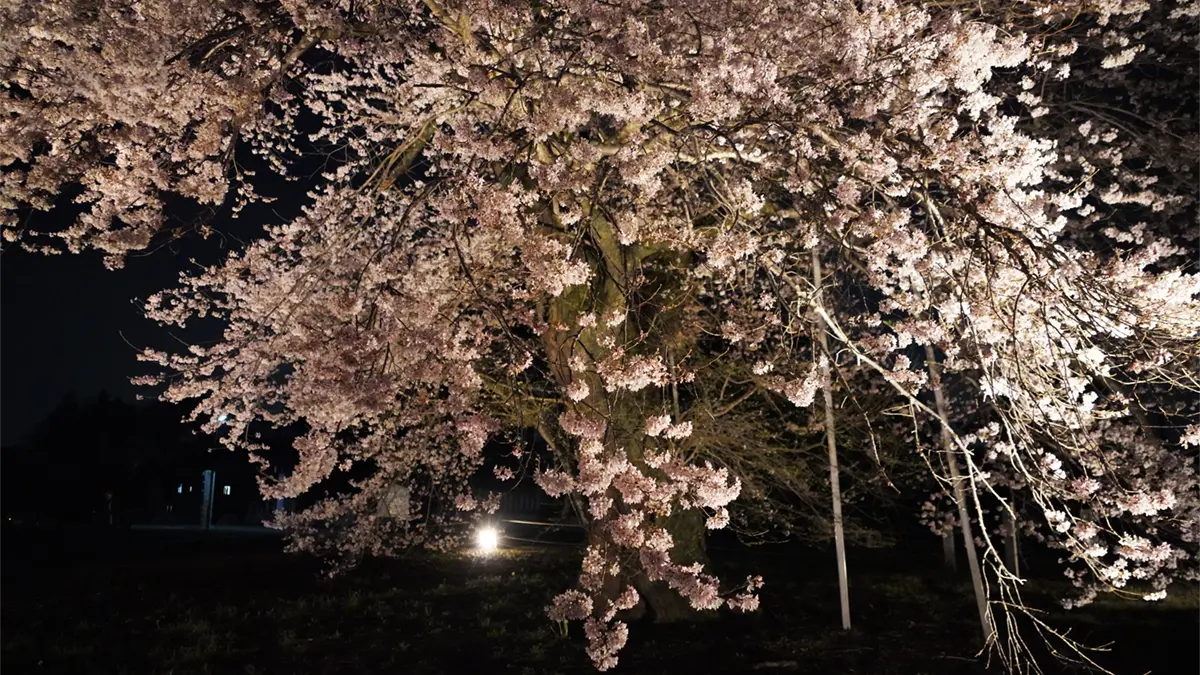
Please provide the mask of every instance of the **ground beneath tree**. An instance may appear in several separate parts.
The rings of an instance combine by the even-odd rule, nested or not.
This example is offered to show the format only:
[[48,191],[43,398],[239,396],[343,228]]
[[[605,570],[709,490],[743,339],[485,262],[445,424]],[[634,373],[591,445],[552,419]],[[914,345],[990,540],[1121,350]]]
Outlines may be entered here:
[[[372,563],[336,580],[323,579],[317,562],[283,554],[277,541],[258,537],[174,533],[38,534],[11,532],[4,535],[2,647],[4,673],[30,673],[591,673],[579,624],[564,628],[546,617],[542,608],[578,574],[578,552],[564,547],[507,551],[494,556],[417,554],[402,560]],[[731,584],[752,572],[765,576],[761,611],[748,615],[723,612],[714,620],[682,625],[635,624],[616,673],[832,673],[897,674],[989,672],[982,660],[973,657],[978,641],[969,583],[927,561],[894,550],[850,552],[854,631],[839,631],[836,584],[830,553],[757,549],[712,550],[716,566]],[[1051,613],[1050,624],[1072,628],[1072,636],[1096,645],[1118,640],[1114,650],[1094,657],[1116,673],[1196,673],[1199,628],[1196,593],[1175,593],[1186,596],[1166,603],[1104,601],[1084,611]],[[1035,597],[1058,589],[1044,582],[1030,591]]]

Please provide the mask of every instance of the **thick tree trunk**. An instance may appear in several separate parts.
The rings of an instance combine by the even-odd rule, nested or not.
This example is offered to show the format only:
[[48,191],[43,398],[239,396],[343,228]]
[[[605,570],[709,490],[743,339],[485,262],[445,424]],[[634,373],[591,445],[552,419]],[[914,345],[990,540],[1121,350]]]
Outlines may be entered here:
[[[813,353],[821,364],[821,375],[823,386],[826,433],[828,452],[835,546],[836,550],[842,628],[848,631],[851,627],[843,518],[840,485],[834,409],[832,391],[831,368],[827,356],[829,352],[825,326],[817,319],[814,323],[814,329],[820,345],[820,354]],[[812,270],[814,289],[814,301],[819,308],[822,304],[820,253],[816,246],[812,251]]]
[[[627,326],[610,326],[602,321],[578,329],[580,316],[588,312],[601,319],[613,311],[624,312],[626,300],[623,289],[628,283],[626,265],[636,261],[634,251],[621,248],[611,224],[599,215],[593,215],[591,233],[602,256],[591,261],[596,268],[603,268],[602,281],[590,288],[574,287],[548,302],[546,319],[549,327],[541,337],[552,375],[564,392],[574,381],[581,380],[588,385],[589,393],[582,401],[562,401],[568,410],[576,409],[585,414],[603,416],[608,425],[606,442],[624,448],[629,461],[640,465],[643,461],[644,426],[649,393],[610,395],[593,367],[586,372],[572,372],[568,358],[573,354],[597,363],[611,353],[610,345],[622,342]],[[642,598],[637,607],[621,613],[622,620],[634,620],[648,614],[657,622],[692,621],[717,616],[716,611],[698,612],[676,591],[663,582],[652,582],[642,573],[636,573],[631,581]],[[669,556],[675,564],[708,564],[705,548],[705,515],[697,509],[676,512],[659,522],[673,538],[674,544]],[[678,348],[680,315],[676,308],[658,313],[656,319],[673,375],[672,345]],[[573,440],[565,439],[563,444],[554,444],[561,464],[571,467]],[[611,599],[621,592],[619,580],[610,579],[601,593]],[[679,419],[678,393],[673,386],[671,392],[675,419]],[[549,424],[540,429],[545,437],[555,435]],[[663,289],[663,303],[669,297],[670,289]]]
[[[697,611],[676,591],[663,582],[651,582],[643,575],[639,575],[634,581],[635,587],[648,606],[650,618],[659,623],[670,623],[682,621],[694,621],[717,618],[718,614],[714,611]],[[699,563],[707,567],[709,562],[705,549],[705,518],[699,510],[692,509],[674,514],[661,522],[676,542],[670,554],[672,562],[685,565]]]
[[959,514],[960,526],[975,594],[985,644],[993,638],[993,631],[989,605],[983,586],[982,574],[974,541],[967,498],[954,449],[949,425],[947,407],[940,379],[940,366],[937,361],[932,346],[926,345],[926,360],[941,426],[941,439],[944,458],[948,466]]

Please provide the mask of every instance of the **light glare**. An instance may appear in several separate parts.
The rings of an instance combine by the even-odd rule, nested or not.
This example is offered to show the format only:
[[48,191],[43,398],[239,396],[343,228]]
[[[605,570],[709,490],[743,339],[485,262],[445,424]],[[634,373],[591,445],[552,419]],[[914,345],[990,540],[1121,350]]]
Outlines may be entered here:
[[492,553],[498,548],[499,538],[499,533],[494,527],[484,527],[477,530],[476,538],[477,548],[484,553]]

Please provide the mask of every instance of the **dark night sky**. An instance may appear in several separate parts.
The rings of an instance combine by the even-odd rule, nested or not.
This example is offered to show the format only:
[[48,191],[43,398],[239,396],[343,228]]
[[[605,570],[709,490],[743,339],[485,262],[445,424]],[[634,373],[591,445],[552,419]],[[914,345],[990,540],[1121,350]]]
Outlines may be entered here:
[[151,393],[147,389],[129,384],[129,376],[149,372],[147,364],[138,363],[133,345],[160,344],[165,333],[140,315],[140,300],[172,283],[188,261],[183,255],[167,250],[129,261],[125,269],[110,272],[103,265],[99,254],[43,256],[13,248],[0,255],[0,444],[16,444],[71,390],[82,397],[93,396],[103,390],[131,402],[137,393]]
[[[130,385],[129,377],[153,372],[151,364],[138,363],[134,346],[167,350],[180,346],[166,330],[141,316],[142,301],[155,292],[174,285],[182,271],[197,269],[192,259],[207,266],[219,262],[230,250],[264,234],[264,226],[288,221],[299,215],[319,172],[330,169],[331,155],[315,151],[294,161],[292,176],[310,176],[297,183],[276,178],[272,170],[251,153],[238,152],[238,164],[259,172],[258,194],[276,197],[277,202],[250,204],[236,220],[230,218],[229,204],[203,216],[197,206],[178,199],[167,198],[166,227],[175,232],[191,231],[170,246],[131,256],[122,270],[109,271],[98,253],[46,256],[7,246],[0,258],[0,445],[16,444],[71,391],[85,398],[104,391],[131,402],[137,394],[153,396],[152,389]],[[33,229],[55,230],[82,208],[72,204],[32,216]],[[201,240],[193,226],[202,219],[217,234]],[[317,129],[316,122],[304,117],[299,128],[304,133]],[[206,327],[203,339],[220,337]]]
[[[240,248],[234,236],[261,236],[263,225],[296,216],[304,199],[292,199],[282,215],[266,204],[248,207],[243,217],[233,222],[223,214],[207,221],[218,234],[202,240],[197,234],[187,234],[170,245],[131,255],[122,270],[107,270],[99,253],[47,255],[29,253],[14,246],[0,254],[0,445],[18,444],[70,391],[85,399],[104,391],[132,403],[138,395],[154,397],[154,389],[131,385],[130,377],[154,372],[152,364],[137,362],[137,348],[171,349],[179,346],[172,334],[185,339],[200,339],[198,332],[170,332],[142,316],[141,307],[148,295],[175,285],[182,271],[197,269],[196,263],[210,265],[224,258],[231,247]],[[174,208],[169,227],[178,232],[180,208]],[[208,327],[203,339],[220,337]],[[53,212],[42,217],[57,220],[63,216]]]
[[[180,346],[168,331],[141,316],[142,301],[153,293],[175,285],[182,270],[197,270],[196,263],[210,265],[222,260],[229,250],[264,234],[264,226],[294,219],[307,202],[307,185],[274,180],[267,175],[259,193],[276,196],[279,202],[251,204],[237,220],[230,219],[227,205],[203,219],[217,234],[201,240],[192,227],[201,217],[196,207],[168,199],[167,228],[177,233],[191,231],[170,245],[129,256],[124,269],[107,270],[98,252],[47,256],[9,247],[0,255],[0,445],[18,444],[70,391],[85,399],[104,391],[132,403],[137,395],[154,396],[150,388],[132,386],[129,377],[154,372],[152,365],[136,361],[137,346],[169,350]],[[36,214],[31,223],[35,228],[73,217],[74,206]],[[315,172],[321,167],[322,155],[298,167]],[[212,325],[204,330],[203,340],[219,338]],[[261,168],[254,157],[247,157],[246,166]],[[201,339],[196,332],[181,338]]]

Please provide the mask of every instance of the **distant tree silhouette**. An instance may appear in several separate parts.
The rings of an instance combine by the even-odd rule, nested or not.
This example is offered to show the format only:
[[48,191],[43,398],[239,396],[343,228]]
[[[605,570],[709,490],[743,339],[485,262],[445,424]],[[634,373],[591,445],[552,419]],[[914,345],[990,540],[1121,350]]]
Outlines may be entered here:
[[228,457],[229,452],[210,453],[211,439],[196,435],[178,406],[158,402],[131,404],[102,391],[95,399],[82,399],[72,391],[33,430],[26,444],[4,449],[3,493],[5,514],[52,523],[106,523],[110,493],[115,523],[153,519],[158,512],[165,511],[165,496],[172,486],[219,464],[228,472],[230,465],[243,474],[249,473],[243,459]]

